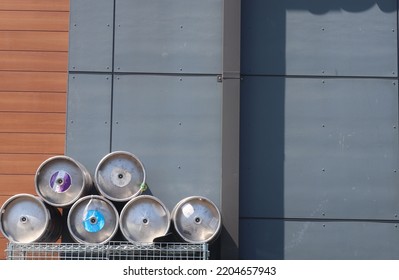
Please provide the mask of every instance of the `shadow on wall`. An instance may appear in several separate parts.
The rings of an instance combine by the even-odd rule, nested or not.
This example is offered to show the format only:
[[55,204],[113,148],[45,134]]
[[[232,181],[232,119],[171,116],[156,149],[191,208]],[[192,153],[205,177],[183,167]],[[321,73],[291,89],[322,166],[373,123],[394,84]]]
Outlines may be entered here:
[[284,223],[286,216],[284,212],[285,204],[284,197],[285,123],[285,109],[286,43],[286,19],[287,11],[292,10],[306,11],[312,14],[321,15],[331,12],[341,12],[358,13],[371,9],[376,5],[384,13],[397,11],[397,3],[393,0],[276,0],[269,1],[260,0],[242,0],[241,13],[241,78],[240,163],[240,259],[284,259],[285,234]]
[[293,0],[280,1],[285,3],[287,10],[307,10],[314,14],[323,14],[333,10],[337,11],[342,10],[349,12],[361,12],[367,10],[371,8],[375,5],[378,5],[379,9],[384,12],[392,12],[397,9],[392,5],[393,1],[389,0],[336,0],[332,1],[326,0],[301,0],[297,1]]

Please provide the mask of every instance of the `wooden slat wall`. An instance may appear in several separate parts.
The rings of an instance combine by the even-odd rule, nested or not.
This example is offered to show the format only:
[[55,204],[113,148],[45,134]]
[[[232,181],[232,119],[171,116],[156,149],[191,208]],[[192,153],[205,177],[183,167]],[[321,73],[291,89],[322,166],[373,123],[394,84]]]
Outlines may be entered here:
[[22,175],[18,174],[16,175],[0,175],[0,183],[2,186],[2,192],[4,196],[11,196],[16,193],[26,193],[28,192],[33,194],[35,193],[33,189],[31,189],[27,190],[26,186],[30,186],[34,184],[32,177],[32,175]]
[[60,11],[69,12],[69,0],[0,0],[0,10],[5,11],[22,11],[26,10],[31,11],[31,10],[40,11]]
[[[12,154],[0,153],[0,178],[4,175],[34,175],[41,162],[42,162],[51,156],[57,155],[55,154],[47,154],[42,153],[28,154],[20,153],[22,154]],[[5,187],[1,185],[2,186],[1,191]],[[30,188],[33,186],[27,186]]]
[[67,67],[67,53],[63,52],[48,52],[16,51],[0,51],[0,70],[21,71],[45,71],[64,72]]
[[49,92],[64,92],[67,84],[67,73],[53,72],[16,72],[0,71],[0,91],[26,91]]
[[[0,206],[12,195],[20,193],[28,193],[35,194],[34,185],[34,177],[37,169],[42,162],[50,157],[64,153],[65,136],[67,74],[69,14],[69,0],[0,0],[0,7]],[[0,233],[0,260],[5,257],[4,251],[7,241]]]
[[20,30],[22,31],[27,30],[31,31],[35,30],[42,31],[68,31],[68,25],[69,17],[68,13],[63,12],[23,11],[0,11],[0,26],[2,26],[2,30]]
[[[0,260],[3,259],[5,259],[6,255],[5,250],[7,245],[7,241],[9,241],[0,234]],[[0,204],[3,205],[3,204],[6,200],[9,197],[5,196],[0,196]]]
[[38,113],[6,112],[0,112],[0,130],[5,133],[27,133],[25,132],[34,133],[46,133],[50,132],[56,134],[65,134],[65,127],[64,122],[65,114],[61,113]]
[[14,92],[0,91],[0,107],[3,112],[51,112],[66,113],[66,96],[65,92]]
[[68,51],[68,32],[59,32],[25,31],[0,31],[0,50],[31,51]]
[[7,240],[4,238],[0,237],[0,259],[4,259],[6,256],[5,249],[6,251]]

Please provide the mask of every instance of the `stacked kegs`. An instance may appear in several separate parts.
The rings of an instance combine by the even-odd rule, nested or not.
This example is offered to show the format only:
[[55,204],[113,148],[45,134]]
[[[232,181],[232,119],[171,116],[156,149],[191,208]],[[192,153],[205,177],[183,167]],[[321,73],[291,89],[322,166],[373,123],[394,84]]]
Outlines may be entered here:
[[[67,228],[62,232],[68,232],[71,238],[78,243],[103,244],[113,240],[117,235],[130,242],[152,242],[158,238],[171,234],[183,242],[196,243],[208,243],[216,239],[221,229],[221,215],[215,204],[207,198],[199,196],[193,196],[185,198],[178,202],[171,213],[158,197],[142,193],[147,189],[145,168],[143,164],[134,154],[124,151],[116,151],[106,155],[97,165],[93,179],[83,164],[67,156],[55,156],[46,160],[38,167],[35,177],[35,189],[38,196],[27,194],[14,195],[5,202],[0,211],[0,230],[6,238],[13,242],[21,243],[40,242],[53,242],[59,239],[62,231],[62,227]],[[67,219],[61,219],[59,208],[61,208]]]

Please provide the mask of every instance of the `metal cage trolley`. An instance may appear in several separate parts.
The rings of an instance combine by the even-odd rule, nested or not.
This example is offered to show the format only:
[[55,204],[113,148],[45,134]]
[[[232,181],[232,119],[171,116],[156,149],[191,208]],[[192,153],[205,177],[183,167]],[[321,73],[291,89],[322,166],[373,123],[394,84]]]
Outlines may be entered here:
[[106,244],[91,244],[69,243],[31,243],[25,244],[9,242],[6,251],[6,259],[9,260],[205,260],[209,259],[209,255],[208,244],[204,243],[195,244],[183,243],[166,243],[161,242],[155,243],[133,243],[121,241],[113,241]]

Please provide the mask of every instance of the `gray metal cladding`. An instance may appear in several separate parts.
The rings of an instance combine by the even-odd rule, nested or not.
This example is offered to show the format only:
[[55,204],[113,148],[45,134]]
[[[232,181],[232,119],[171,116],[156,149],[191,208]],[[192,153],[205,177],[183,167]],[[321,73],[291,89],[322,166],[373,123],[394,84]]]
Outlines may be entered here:
[[393,0],[373,1],[356,0],[350,1],[346,0],[326,1],[290,0],[280,1],[248,0],[242,2],[242,65],[241,72],[245,74],[288,75],[366,76],[376,76],[397,77],[397,1]]
[[154,0],[150,1],[130,0],[116,0],[115,27],[115,72],[163,73],[193,73],[220,74],[222,70],[223,0]]
[[[139,157],[146,169],[148,188],[146,192],[160,198],[170,211],[183,197],[202,196],[208,198],[224,211],[224,229],[221,235],[221,254],[230,258],[238,256],[238,178],[239,62],[240,0],[97,0],[71,0],[68,115],[66,153],[86,165],[92,175],[99,161],[111,151],[128,151]],[[232,244],[226,249],[225,241]]]
[[398,140],[398,103],[397,84],[391,80],[379,79],[345,79],[317,80],[288,79],[286,83],[285,128],[285,175],[284,179],[286,188],[285,207],[286,216],[294,217],[296,216],[356,219],[396,219],[399,211],[398,199],[399,195],[397,170],[399,165]]
[[114,81],[112,150],[122,150],[133,151],[142,161],[146,168],[148,178],[147,182],[151,191],[161,199],[170,210],[182,198],[193,195],[201,195],[210,199],[220,206],[221,164],[221,147],[222,83],[217,82],[216,76],[182,76],[150,75],[116,75]]
[[240,176],[240,259],[397,259],[399,254],[398,243],[399,190],[398,185],[399,160],[398,149],[397,24],[397,0],[356,0],[350,1],[286,0],[280,1],[242,0],[241,51],[241,73]]
[[70,39],[69,52],[69,71],[85,71],[108,72],[112,72],[113,54],[113,44],[114,0],[70,0],[70,26],[69,35]]
[[396,259],[399,254],[399,248],[397,245],[399,241],[399,228],[395,223],[379,222],[353,221],[293,221],[258,219],[240,219],[240,259],[303,259],[312,260],[323,259],[330,260],[339,259],[343,260],[382,259]]
[[241,172],[240,213],[244,217],[363,219],[397,219],[399,212],[399,189],[397,188],[399,159],[398,150],[398,99],[396,82],[385,79],[355,79],[343,78],[339,79],[258,77],[245,77],[242,83],[241,110]]
[[67,125],[66,150],[66,154],[83,163],[87,168],[92,176],[93,175],[97,165],[103,156],[109,153],[110,145],[110,139],[111,111],[110,109],[111,99],[112,75],[102,74],[69,74]]

